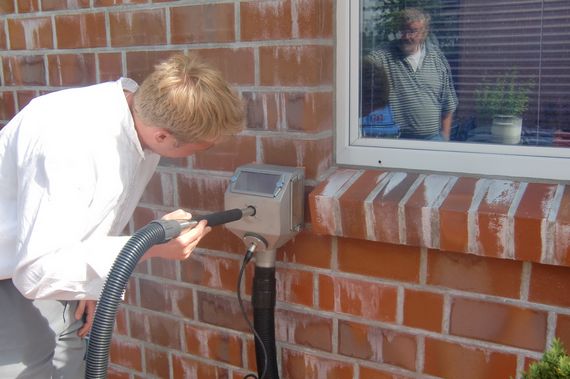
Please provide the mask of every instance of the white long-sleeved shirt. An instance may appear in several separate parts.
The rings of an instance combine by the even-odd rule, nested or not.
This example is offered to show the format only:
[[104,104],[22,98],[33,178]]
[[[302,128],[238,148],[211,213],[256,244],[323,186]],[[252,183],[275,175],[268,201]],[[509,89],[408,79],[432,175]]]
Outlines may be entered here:
[[63,300],[86,299],[97,299],[113,262],[129,237],[121,235],[158,163],[159,156],[141,147],[123,90],[134,91],[138,85],[130,79],[115,81],[82,88],[63,90],[36,98],[10,121],[0,132],[0,279],[11,278],[18,289],[28,298],[46,298]]

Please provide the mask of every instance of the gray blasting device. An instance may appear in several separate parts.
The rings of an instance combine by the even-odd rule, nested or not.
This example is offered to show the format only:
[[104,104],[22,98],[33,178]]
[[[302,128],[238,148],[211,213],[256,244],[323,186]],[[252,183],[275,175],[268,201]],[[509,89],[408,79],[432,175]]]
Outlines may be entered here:
[[225,209],[254,207],[255,211],[253,216],[244,218],[226,225],[229,230],[244,240],[246,244],[250,243],[249,239],[261,240],[265,246],[256,246],[268,250],[277,249],[298,233],[302,229],[304,218],[304,169],[298,168],[260,164],[250,164],[239,167],[235,172],[225,193]]

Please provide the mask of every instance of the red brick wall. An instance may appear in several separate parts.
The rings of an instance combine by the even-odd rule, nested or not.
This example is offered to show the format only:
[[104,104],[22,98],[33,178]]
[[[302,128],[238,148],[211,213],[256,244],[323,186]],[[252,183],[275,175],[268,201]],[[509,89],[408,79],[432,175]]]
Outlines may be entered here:
[[[560,336],[570,347],[570,261],[541,261],[543,241],[536,230],[568,230],[570,210],[561,206],[557,215],[540,213],[542,201],[567,201],[553,195],[550,187],[522,185],[529,191],[506,200],[518,202],[518,223],[504,233],[512,238],[508,249],[499,248],[495,226],[515,220],[509,204],[478,201],[478,214],[461,198],[473,196],[475,179],[425,180],[424,176],[401,173],[403,184],[393,192],[382,192],[380,202],[367,199],[382,179],[380,172],[364,171],[361,177],[340,169],[333,173],[334,0],[217,1],[25,0],[0,0],[0,45],[1,53],[0,126],[6,122],[34,96],[61,88],[90,84],[128,76],[140,81],[158,60],[175,51],[198,53],[222,71],[247,100],[248,128],[242,134],[190,159],[163,160],[130,224],[131,231],[177,206],[199,213],[223,210],[223,194],[233,170],[243,164],[253,162],[305,167],[313,204],[307,213],[308,229],[278,251],[278,302],[276,316],[279,359],[283,378],[320,378],[359,379],[421,377],[470,378],[508,378],[537,358],[554,336]],[[152,261],[139,265],[129,285],[125,302],[118,313],[111,355],[110,378],[241,378],[255,369],[253,341],[238,307],[235,288],[244,247],[242,241],[220,226],[211,233],[187,262]],[[546,233],[549,259],[560,259],[553,252],[568,248],[565,240]],[[475,213],[483,231],[478,245],[468,230]],[[252,273],[251,266],[246,276],[245,297],[249,300]],[[424,230],[422,220],[438,220]],[[335,188],[335,184],[348,181],[351,185]]]

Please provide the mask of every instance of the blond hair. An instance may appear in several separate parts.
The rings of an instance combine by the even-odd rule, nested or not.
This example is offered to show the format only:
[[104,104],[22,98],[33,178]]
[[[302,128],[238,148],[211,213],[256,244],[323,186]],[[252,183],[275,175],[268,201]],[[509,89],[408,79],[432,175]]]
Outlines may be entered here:
[[245,116],[243,103],[239,97],[222,77],[220,73],[201,61],[195,56],[186,56],[182,54],[176,54],[155,66],[155,70],[145,79],[135,93],[134,98],[135,110],[144,121],[156,127],[161,127],[167,130],[181,143],[215,141],[223,135],[235,134],[243,128]]

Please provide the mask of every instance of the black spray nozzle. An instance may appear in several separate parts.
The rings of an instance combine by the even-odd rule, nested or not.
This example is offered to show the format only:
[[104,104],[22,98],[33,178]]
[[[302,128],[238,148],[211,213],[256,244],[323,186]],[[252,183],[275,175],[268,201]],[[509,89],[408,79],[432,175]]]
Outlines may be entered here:
[[246,216],[254,216],[256,212],[255,208],[253,206],[249,206],[243,209],[232,209],[220,212],[204,215],[196,216],[189,220],[154,220],[152,223],[161,225],[164,230],[165,234],[163,242],[166,242],[173,238],[177,237],[183,229],[197,225],[199,221],[204,220],[208,221],[208,226],[216,226],[239,220]]
[[195,224],[202,220],[207,220],[209,226],[216,226],[224,224],[230,222],[239,220],[246,216],[254,216],[256,212],[255,208],[253,206],[249,206],[243,209],[239,209],[237,208],[215,213],[193,217],[189,222]]

